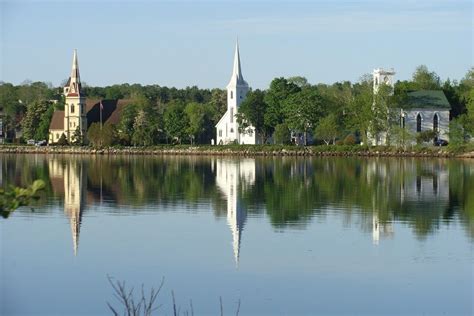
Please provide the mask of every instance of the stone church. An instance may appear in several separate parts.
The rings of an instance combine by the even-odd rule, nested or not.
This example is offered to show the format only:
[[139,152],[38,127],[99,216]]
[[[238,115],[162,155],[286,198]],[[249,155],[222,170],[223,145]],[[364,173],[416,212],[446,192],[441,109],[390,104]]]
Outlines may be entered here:
[[[399,121],[400,127],[407,129],[414,136],[421,132],[431,130],[435,131],[437,136],[434,140],[440,139],[448,141],[449,123],[451,106],[442,90],[420,90],[408,92],[406,98],[401,106],[399,110]],[[394,78],[395,72],[393,69],[387,70],[380,68],[373,70],[373,93],[377,95],[380,85],[386,84],[394,88]],[[387,138],[385,134],[380,134],[369,138],[370,145],[387,145]]]
[[239,49],[239,46],[237,42],[235,49],[233,69],[232,75],[229,83],[227,86],[227,111],[222,117],[216,125],[216,144],[219,145],[234,143],[243,144],[258,144],[260,138],[256,135],[255,128],[252,126],[248,127],[244,132],[239,132],[239,125],[236,119],[240,104],[243,102],[250,89],[249,85],[244,79],[242,74]]
[[69,142],[74,141],[74,138],[79,132],[85,143],[87,143],[87,131],[92,123],[98,123],[107,124],[105,123],[117,124],[120,120],[120,115],[123,108],[130,103],[130,100],[99,100],[87,99],[83,91],[80,77],[77,53],[78,51],[74,50],[71,74],[66,84],[63,88],[63,92],[65,99],[64,111],[55,111],[50,123],[48,144],[52,144],[58,142],[63,133]]

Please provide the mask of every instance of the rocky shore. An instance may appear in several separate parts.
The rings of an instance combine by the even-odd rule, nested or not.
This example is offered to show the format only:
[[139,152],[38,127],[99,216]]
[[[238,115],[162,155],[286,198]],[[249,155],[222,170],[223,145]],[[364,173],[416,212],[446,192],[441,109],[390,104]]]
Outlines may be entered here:
[[457,151],[452,151],[445,147],[435,148],[436,147],[418,148],[405,150],[388,147],[364,148],[355,146],[347,147],[315,146],[301,147],[279,146],[168,146],[146,147],[114,147],[98,149],[90,147],[66,146],[46,146],[42,147],[28,146],[0,146],[0,153],[23,154],[29,153],[42,154],[69,154],[92,155],[204,155],[227,156],[340,156],[383,157],[413,157],[474,158],[474,151],[461,152]]

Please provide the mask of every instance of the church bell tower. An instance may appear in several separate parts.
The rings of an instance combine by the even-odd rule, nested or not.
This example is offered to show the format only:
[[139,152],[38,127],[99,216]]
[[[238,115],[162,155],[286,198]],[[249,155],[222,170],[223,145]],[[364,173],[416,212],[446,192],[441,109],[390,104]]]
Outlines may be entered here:
[[75,141],[74,137],[76,134],[76,130],[78,130],[84,141],[87,130],[86,105],[86,100],[82,91],[77,54],[77,50],[74,50],[71,74],[64,88],[65,101],[64,118],[64,133],[68,141],[71,142]]

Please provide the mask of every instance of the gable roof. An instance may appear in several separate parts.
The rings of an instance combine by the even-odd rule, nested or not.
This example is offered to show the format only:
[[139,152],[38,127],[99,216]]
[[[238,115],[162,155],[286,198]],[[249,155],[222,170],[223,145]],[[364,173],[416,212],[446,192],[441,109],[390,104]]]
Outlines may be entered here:
[[55,111],[53,114],[50,124],[49,129],[52,130],[64,130],[64,111]]
[[[120,120],[122,109],[133,101],[129,100],[102,100],[103,107],[102,114],[102,121],[104,124],[108,122],[112,124],[118,124]],[[100,100],[91,100],[87,99],[86,102],[86,106],[87,128],[89,128],[92,123],[100,122]],[[52,118],[49,129],[52,130],[64,130],[64,111],[55,111]]]
[[442,90],[420,90],[418,91],[408,92],[407,97],[402,107],[405,109],[412,109],[416,108],[429,109],[443,109],[450,110],[451,106],[444,93]]

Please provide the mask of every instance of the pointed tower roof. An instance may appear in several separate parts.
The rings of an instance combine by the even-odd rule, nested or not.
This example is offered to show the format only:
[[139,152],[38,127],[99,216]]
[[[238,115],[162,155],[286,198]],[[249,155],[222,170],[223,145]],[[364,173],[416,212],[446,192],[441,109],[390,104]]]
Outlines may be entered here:
[[77,54],[77,49],[74,50],[73,59],[71,73],[71,74],[66,85],[67,88],[69,88],[66,96],[80,96],[78,95],[82,92],[81,89],[81,84],[79,70]]
[[236,44],[234,56],[233,72],[230,81],[228,85],[228,87],[235,86],[248,86],[247,82],[244,79],[242,74],[240,58],[239,45],[237,40]]

